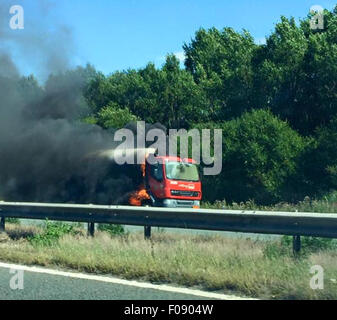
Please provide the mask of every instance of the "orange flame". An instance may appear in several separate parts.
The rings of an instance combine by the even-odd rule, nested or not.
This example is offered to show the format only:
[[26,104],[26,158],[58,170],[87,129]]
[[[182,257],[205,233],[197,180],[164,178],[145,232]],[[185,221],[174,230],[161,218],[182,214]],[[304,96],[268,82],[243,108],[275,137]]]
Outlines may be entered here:
[[146,166],[144,162],[142,165],[141,163],[141,167],[142,175],[144,178],[146,174]]
[[143,184],[142,184],[137,191],[136,191],[132,193],[129,199],[129,204],[135,206],[140,206],[142,205],[142,201],[151,199],[147,192]]
[[[130,205],[136,206],[140,206],[142,205],[142,201],[151,199],[147,192],[143,183],[138,188],[138,190],[134,192],[130,195],[129,202]],[[146,172],[146,164],[144,163],[140,166],[143,178],[145,178]]]
[[[138,188],[138,190],[132,193],[131,194],[129,198],[129,204],[133,206],[142,206],[142,202],[145,200],[149,200],[151,198],[150,197],[145,188],[144,184],[141,184]],[[145,178],[146,174],[146,160],[149,154],[146,154],[143,162],[140,166],[142,177]]]

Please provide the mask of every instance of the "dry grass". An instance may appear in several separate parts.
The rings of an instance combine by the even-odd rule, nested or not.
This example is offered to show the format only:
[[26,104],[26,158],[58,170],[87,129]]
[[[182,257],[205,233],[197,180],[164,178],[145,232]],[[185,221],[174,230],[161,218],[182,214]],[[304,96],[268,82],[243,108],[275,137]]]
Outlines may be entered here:
[[13,240],[27,239],[28,237],[33,236],[39,233],[41,233],[41,228],[40,228],[36,226],[23,226],[16,224],[7,224],[6,227],[6,233],[9,238]]
[[262,298],[293,299],[337,299],[337,285],[327,284],[324,290],[312,290],[309,285],[311,275],[309,271],[312,264],[321,264],[326,270],[329,277],[337,276],[337,252],[319,252],[300,259],[295,259],[289,254],[271,258],[264,254],[266,244],[262,241],[214,236],[207,236],[159,233],[154,233],[151,241],[144,240],[142,233],[133,233],[128,235],[112,237],[104,232],[97,232],[95,238],[89,238],[79,233],[75,235],[66,235],[54,246],[33,246],[25,239],[17,235],[39,232],[37,228],[24,228],[23,232],[16,229],[24,227],[9,227],[8,231],[9,237],[0,243],[0,259],[5,261],[54,267],[68,268],[80,271],[114,275],[129,279],[138,279],[161,283],[165,282],[211,290],[219,290],[223,292]]

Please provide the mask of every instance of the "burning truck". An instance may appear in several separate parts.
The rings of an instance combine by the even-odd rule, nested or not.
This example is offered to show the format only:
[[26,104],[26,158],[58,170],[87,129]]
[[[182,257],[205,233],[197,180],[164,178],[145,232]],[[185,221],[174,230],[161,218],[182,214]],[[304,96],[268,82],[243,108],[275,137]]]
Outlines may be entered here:
[[[194,208],[200,208],[200,202],[202,197],[202,193],[200,177],[198,166],[194,160],[190,158],[182,159],[177,156],[160,156],[156,154],[156,149],[146,148],[142,150],[136,149],[124,151],[133,153],[142,152],[144,160],[142,164],[127,165],[139,173],[140,176],[138,188],[129,194],[127,198],[128,204],[135,206],[175,207]],[[114,151],[108,151],[99,152],[99,157],[108,158],[114,162],[118,156]],[[148,161],[149,157],[152,157],[151,161]]]

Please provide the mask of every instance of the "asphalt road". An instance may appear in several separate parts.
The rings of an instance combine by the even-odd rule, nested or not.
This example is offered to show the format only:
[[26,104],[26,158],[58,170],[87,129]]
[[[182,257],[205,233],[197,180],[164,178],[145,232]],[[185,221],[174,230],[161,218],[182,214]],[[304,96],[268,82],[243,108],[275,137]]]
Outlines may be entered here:
[[188,294],[176,292],[171,292],[150,288],[139,287],[132,285],[126,285],[118,283],[109,283],[102,281],[97,281],[90,279],[80,279],[69,276],[56,275],[24,270],[19,272],[15,268],[11,274],[9,268],[0,266],[0,299],[3,300],[60,300],[72,300],[76,299],[85,300],[99,300],[103,299],[108,300],[206,300],[211,298],[197,296],[193,294]]

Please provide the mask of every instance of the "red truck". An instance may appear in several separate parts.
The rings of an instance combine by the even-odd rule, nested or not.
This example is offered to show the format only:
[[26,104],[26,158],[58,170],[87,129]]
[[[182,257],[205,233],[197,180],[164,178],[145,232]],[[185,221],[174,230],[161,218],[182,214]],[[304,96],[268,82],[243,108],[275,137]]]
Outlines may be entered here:
[[[117,158],[127,155],[135,156],[137,153],[144,164],[126,165],[129,171],[135,170],[142,173],[142,182],[138,187],[136,191],[132,192],[128,198],[131,205],[138,206],[174,207],[193,208],[199,208],[202,194],[200,177],[198,167],[195,161],[189,158],[183,160],[179,157],[167,156],[157,156],[155,148],[145,148],[139,149],[136,148],[132,149],[127,149],[122,151],[110,150],[101,151],[93,155],[102,157],[115,162]],[[151,162],[156,164],[150,164],[147,160],[150,155],[153,157]]]
[[144,205],[149,205],[159,207],[175,207],[196,208],[200,208],[200,201],[202,196],[201,183],[197,165],[193,159],[181,159],[180,157],[164,156],[154,156],[155,164],[149,164],[146,160],[146,164],[142,166],[143,178],[144,182],[137,191],[131,194],[129,201],[130,204],[139,206]]

